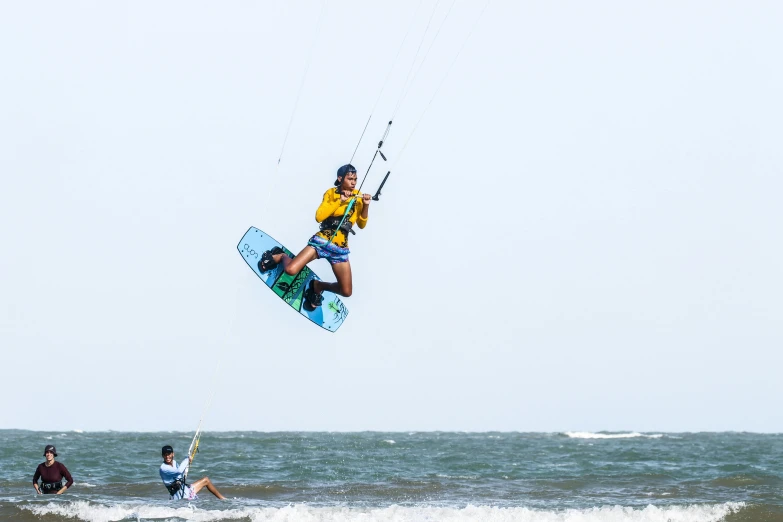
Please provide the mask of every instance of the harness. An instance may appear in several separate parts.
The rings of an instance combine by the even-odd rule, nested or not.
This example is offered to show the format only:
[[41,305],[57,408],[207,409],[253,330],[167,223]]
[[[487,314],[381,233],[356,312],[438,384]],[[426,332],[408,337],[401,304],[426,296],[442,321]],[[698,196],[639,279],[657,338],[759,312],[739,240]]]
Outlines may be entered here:
[[44,491],[49,491],[54,489],[57,490],[62,489],[63,485],[62,481],[52,483],[42,482],[41,486]]
[[334,231],[341,230],[346,237],[350,233],[356,234],[352,229],[353,223],[345,218],[345,216],[331,216],[320,223],[320,231]]
[[169,492],[172,497],[178,494],[182,490],[185,485],[184,481],[177,480],[172,483],[168,485],[164,484],[166,488]]

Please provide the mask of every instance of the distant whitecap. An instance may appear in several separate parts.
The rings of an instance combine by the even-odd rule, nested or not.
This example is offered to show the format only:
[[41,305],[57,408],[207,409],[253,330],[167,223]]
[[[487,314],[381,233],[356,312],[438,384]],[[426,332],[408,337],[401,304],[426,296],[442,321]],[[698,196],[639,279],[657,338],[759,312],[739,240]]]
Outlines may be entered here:
[[664,434],[644,434],[636,432],[620,433],[604,433],[582,432],[565,432],[565,435],[570,438],[587,439],[611,439],[634,438],[661,438]]

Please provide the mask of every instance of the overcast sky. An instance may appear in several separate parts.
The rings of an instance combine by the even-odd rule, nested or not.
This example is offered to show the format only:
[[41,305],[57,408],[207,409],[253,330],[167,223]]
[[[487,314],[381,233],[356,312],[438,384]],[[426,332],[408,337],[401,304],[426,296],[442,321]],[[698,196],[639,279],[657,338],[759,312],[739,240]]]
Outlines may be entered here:
[[[781,66],[783,4],[772,1],[557,2],[493,0],[483,12],[484,0],[372,2],[329,0],[318,28],[321,0],[303,1],[3,2],[0,6],[0,223],[0,336],[3,376],[0,380],[0,427],[48,430],[193,430],[213,389],[205,430],[256,430],[783,431],[779,402],[783,389],[782,267],[783,73]],[[351,239],[354,295],[344,301],[351,312],[338,334],[327,333],[291,311],[247,267],[235,246],[249,226],[258,226],[297,252],[317,229],[314,213],[337,168],[349,160],[376,99],[380,99],[354,163],[363,174],[402,93],[412,63],[415,75],[383,148],[390,162],[373,167],[364,190],[374,192],[386,170],[393,169],[380,202],[371,204],[368,227]],[[310,265],[325,279],[333,278],[327,262]],[[295,115],[294,106],[312,48],[312,58]],[[278,171],[277,163],[292,113],[294,118]],[[419,62],[445,19],[421,69]]]

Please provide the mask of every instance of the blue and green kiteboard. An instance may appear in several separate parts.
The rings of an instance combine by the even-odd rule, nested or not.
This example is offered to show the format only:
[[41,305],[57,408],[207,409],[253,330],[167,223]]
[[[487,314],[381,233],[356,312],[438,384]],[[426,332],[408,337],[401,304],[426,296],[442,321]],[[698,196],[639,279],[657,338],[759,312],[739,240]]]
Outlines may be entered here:
[[266,233],[252,226],[242,238],[237,247],[239,252],[250,267],[269,288],[295,310],[317,325],[329,331],[335,332],[342,324],[348,314],[347,309],[337,295],[327,291],[323,292],[323,304],[311,312],[306,310],[303,306],[303,294],[310,280],[321,280],[308,266],[295,276],[286,275],[281,263],[274,269],[263,273],[258,270],[258,262],[264,252],[278,246],[289,256],[293,258],[295,254]]

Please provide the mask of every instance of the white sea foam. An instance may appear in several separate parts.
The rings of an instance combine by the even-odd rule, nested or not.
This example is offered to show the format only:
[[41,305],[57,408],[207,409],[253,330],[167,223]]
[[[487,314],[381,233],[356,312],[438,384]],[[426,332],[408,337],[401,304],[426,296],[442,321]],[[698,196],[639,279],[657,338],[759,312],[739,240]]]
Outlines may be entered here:
[[452,479],[465,480],[476,480],[480,478],[478,475],[451,475],[439,473],[435,475],[440,478]]
[[23,507],[39,516],[54,515],[90,522],[110,522],[132,519],[142,520],[175,518],[197,522],[208,522],[222,520],[248,519],[254,522],[411,522],[423,520],[436,520],[440,522],[472,522],[477,521],[512,522],[718,522],[728,515],[744,508],[745,503],[730,503],[710,505],[670,506],[660,507],[652,506],[636,509],[621,506],[603,507],[581,510],[572,509],[555,511],[536,510],[525,508],[507,508],[480,506],[468,506],[463,508],[413,507],[394,506],[373,509],[342,507],[315,507],[299,504],[281,508],[242,508],[218,510],[203,509],[190,505],[169,506],[136,504],[121,504],[109,506],[80,501],[66,503],[54,502],[43,505],[30,505]]
[[383,441],[389,444],[395,444],[397,443],[393,440],[387,440]]
[[603,433],[581,432],[567,432],[564,434],[571,438],[590,439],[610,439],[633,438],[650,438],[655,439],[663,437],[663,434],[644,434],[636,432],[622,433]]

